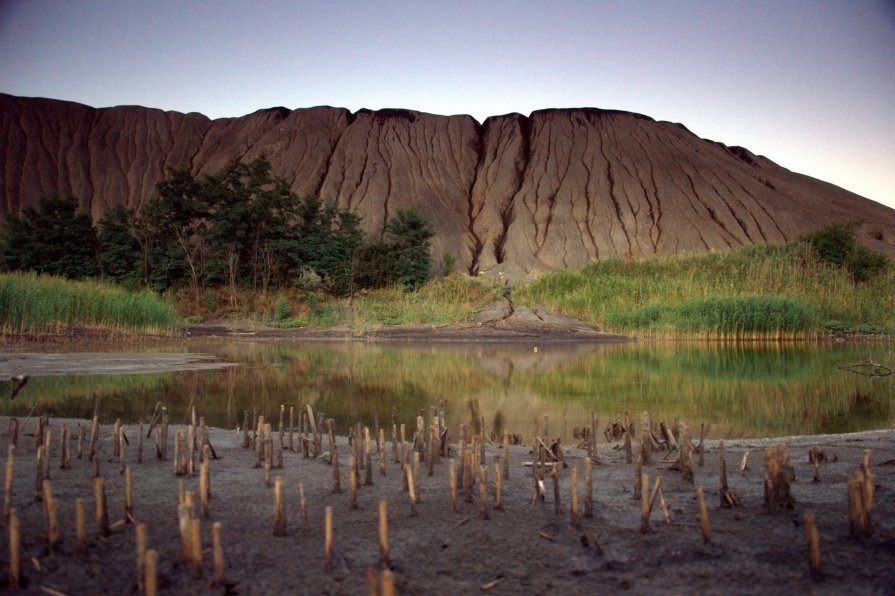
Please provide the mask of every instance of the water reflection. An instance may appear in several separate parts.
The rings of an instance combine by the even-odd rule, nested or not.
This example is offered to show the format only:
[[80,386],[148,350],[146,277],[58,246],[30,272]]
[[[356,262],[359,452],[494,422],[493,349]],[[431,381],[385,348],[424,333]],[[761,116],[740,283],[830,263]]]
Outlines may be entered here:
[[23,416],[34,408],[61,416],[90,417],[95,410],[108,423],[117,418],[128,421],[151,414],[157,401],[166,405],[174,423],[185,422],[192,405],[212,425],[233,428],[242,421],[244,411],[262,413],[276,424],[281,404],[302,411],[307,404],[335,419],[338,430],[354,423],[390,425],[393,419],[411,424],[420,411],[443,402],[452,434],[462,422],[475,427],[483,417],[488,430],[500,426],[529,440],[540,432],[547,416],[550,434],[572,443],[574,428],[588,425],[593,410],[603,426],[625,410],[634,415],[649,409],[655,421],[680,418],[695,426],[706,423],[709,437],[741,437],[844,432],[889,426],[895,421],[892,377],[872,379],[837,369],[838,365],[861,361],[872,355],[877,362],[895,363],[895,349],[890,345],[730,344],[675,343],[591,345],[491,345],[380,345],[364,343],[302,344],[236,342],[203,344],[191,342],[164,350],[204,352],[241,365],[233,368],[153,374],[35,377],[15,402],[2,400],[1,414]]

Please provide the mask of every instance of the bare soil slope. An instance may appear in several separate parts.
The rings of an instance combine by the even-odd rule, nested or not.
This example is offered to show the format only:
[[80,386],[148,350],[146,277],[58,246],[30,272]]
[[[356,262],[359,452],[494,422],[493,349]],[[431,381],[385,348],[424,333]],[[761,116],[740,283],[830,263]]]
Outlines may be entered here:
[[184,114],[134,106],[97,109],[71,102],[0,95],[0,222],[49,194],[76,196],[95,219],[119,202],[137,208],[150,199],[169,168],[186,169],[196,175],[218,173],[230,162],[268,154],[275,175],[285,178],[297,194],[313,193],[358,212],[367,231],[378,235],[390,215],[403,208],[418,207],[436,227],[433,250],[436,263],[449,252],[464,271],[521,278],[547,270],[578,267],[595,259],[723,249],[756,243],[785,242],[830,223],[857,223],[859,240],[876,250],[895,257],[895,211],[837,187],[790,171],[764,157],[697,137],[683,126],[632,113],[591,108],[536,111],[529,116],[513,114],[492,117],[480,124],[469,116],[441,116],[406,110],[357,111],[326,107],[300,109],[270,108],[241,117],[212,120],[198,113]]

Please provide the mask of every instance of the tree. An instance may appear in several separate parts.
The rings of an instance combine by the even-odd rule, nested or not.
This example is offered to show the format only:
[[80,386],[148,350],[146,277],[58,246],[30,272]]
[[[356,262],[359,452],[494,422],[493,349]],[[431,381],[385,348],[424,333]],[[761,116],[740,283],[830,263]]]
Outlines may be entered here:
[[3,267],[9,270],[28,270],[75,279],[93,276],[97,270],[97,233],[88,214],[79,210],[77,199],[55,195],[42,198],[37,209],[27,207],[20,217],[9,217],[2,244],[3,252]]
[[209,224],[209,209],[200,185],[189,172],[182,170],[171,170],[169,178],[157,184],[159,196],[145,205],[141,213],[146,230],[145,245],[148,251],[147,257],[153,287],[159,290],[169,287],[186,275],[197,303],[200,298],[200,290],[205,286],[205,271],[208,255],[207,232]]
[[284,284],[291,265],[290,254],[277,250],[294,236],[293,222],[296,218],[296,197],[285,180],[273,177],[270,172],[271,165],[263,154],[249,163],[234,162],[221,174],[204,178],[199,184],[209,209],[210,223],[208,234],[210,257],[208,276],[211,282],[226,281],[234,292],[238,280],[250,279],[252,288],[267,288],[270,283]]
[[354,286],[359,289],[392,286],[397,280],[394,254],[391,247],[385,242],[367,243],[360,247],[356,255],[353,278]]
[[118,205],[107,212],[98,222],[99,258],[100,271],[102,275],[122,284],[142,283],[143,279],[140,246],[136,236],[136,215],[133,210],[122,205]]
[[406,209],[397,212],[395,216],[386,224],[386,238],[391,247],[394,254],[395,279],[407,289],[415,289],[426,282],[432,270],[432,261],[430,251],[430,241],[435,234],[427,219],[417,209]]
[[308,196],[303,199],[299,211],[301,222],[298,227],[298,266],[302,269],[310,269],[323,279],[330,292],[339,295],[351,294],[354,287],[353,275],[357,252],[363,242],[364,236],[360,226],[361,220],[359,216],[346,210],[341,209],[333,202],[323,202],[318,197]]

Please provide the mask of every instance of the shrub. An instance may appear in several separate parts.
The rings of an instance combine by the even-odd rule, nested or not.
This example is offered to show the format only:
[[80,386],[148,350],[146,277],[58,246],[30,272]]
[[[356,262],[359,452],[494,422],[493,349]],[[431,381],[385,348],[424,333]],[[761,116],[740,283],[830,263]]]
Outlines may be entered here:
[[275,306],[275,321],[283,321],[289,318],[291,314],[291,306],[284,295],[280,294],[277,298]]
[[875,276],[883,274],[889,266],[889,259],[885,256],[857,243],[855,236],[855,226],[851,224],[833,224],[819,230],[803,235],[800,240],[810,246],[819,259],[834,266],[847,268],[855,284],[868,281]]

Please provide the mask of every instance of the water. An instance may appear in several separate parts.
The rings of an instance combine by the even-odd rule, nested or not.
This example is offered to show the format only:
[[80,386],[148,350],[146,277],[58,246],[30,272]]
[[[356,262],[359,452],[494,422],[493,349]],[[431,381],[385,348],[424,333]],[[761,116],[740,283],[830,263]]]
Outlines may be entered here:
[[[233,429],[242,422],[244,411],[263,413],[277,427],[281,405],[301,413],[307,404],[335,420],[337,431],[344,432],[353,423],[390,425],[394,414],[398,422],[414,427],[416,414],[442,402],[454,438],[461,422],[473,426],[484,417],[487,431],[504,428],[528,441],[542,432],[546,416],[550,436],[561,436],[565,444],[575,443],[576,428],[588,427],[592,410],[602,430],[610,420],[628,410],[637,420],[644,409],[651,412],[655,421],[681,419],[697,429],[705,423],[708,438],[731,438],[848,432],[891,426],[895,421],[895,376],[870,378],[837,368],[871,358],[876,362],[895,367],[895,345],[873,345],[792,343],[772,344],[641,343],[601,345],[473,345],[381,345],[365,343],[201,343],[193,341],[154,349],[169,352],[205,353],[239,365],[215,370],[189,370],[161,373],[34,376],[14,402],[0,397],[0,414],[22,416],[43,411],[59,416],[90,418],[95,410],[104,422],[137,420],[140,416],[149,417],[158,401],[166,406],[174,424],[188,421],[191,405],[212,425]],[[12,390],[5,382],[0,391]]]

